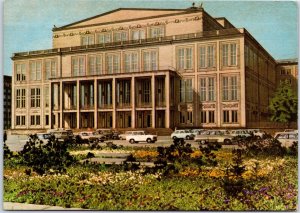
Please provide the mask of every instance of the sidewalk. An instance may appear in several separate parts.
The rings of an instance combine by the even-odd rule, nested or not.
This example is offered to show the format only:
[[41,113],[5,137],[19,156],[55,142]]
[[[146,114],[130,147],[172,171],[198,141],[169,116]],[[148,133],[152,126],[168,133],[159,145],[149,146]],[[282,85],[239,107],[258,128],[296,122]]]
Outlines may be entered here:
[[3,210],[38,210],[59,210],[63,211],[74,210],[84,210],[86,209],[74,208],[66,208],[58,206],[39,205],[32,204],[20,203],[7,202],[3,202]]

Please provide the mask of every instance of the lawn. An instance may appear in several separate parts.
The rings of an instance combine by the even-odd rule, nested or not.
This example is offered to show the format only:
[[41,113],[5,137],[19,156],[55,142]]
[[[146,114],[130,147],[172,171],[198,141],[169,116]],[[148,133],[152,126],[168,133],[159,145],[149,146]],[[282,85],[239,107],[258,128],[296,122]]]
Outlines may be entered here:
[[[281,156],[267,155],[248,156],[242,155],[239,162],[235,165],[235,155],[230,149],[219,149],[206,154],[206,159],[213,155],[217,164],[204,163],[200,164],[193,160],[187,162],[186,157],[184,161],[173,160],[171,164],[173,169],[166,173],[166,168],[146,168],[130,162],[124,165],[110,165],[75,162],[66,168],[65,172],[59,173],[49,171],[42,175],[28,169],[29,167],[20,163],[20,159],[16,156],[5,160],[4,171],[4,201],[54,205],[66,207],[77,207],[98,210],[220,210],[237,210],[241,211],[260,210],[277,211],[275,210],[293,211],[297,210],[297,191],[298,187],[297,176],[297,156],[286,154]],[[154,149],[127,149],[123,147],[114,149],[106,148],[107,152],[131,153],[135,161],[156,161],[159,157],[159,152]],[[88,152],[96,154],[99,150],[91,150],[87,147],[79,150],[69,150],[72,156],[82,159]],[[189,156],[190,159],[205,159],[204,151],[192,150]],[[175,152],[171,153],[177,159],[183,156]],[[244,168],[239,173],[239,168]]]

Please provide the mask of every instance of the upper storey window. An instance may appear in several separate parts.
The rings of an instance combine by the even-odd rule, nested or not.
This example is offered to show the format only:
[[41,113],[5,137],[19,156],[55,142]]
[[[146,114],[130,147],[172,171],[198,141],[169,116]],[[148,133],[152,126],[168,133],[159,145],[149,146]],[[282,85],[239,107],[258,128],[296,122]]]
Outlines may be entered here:
[[30,80],[32,81],[41,80],[41,73],[42,65],[42,61],[31,61],[30,64]]
[[129,72],[137,72],[138,70],[138,53],[136,52],[129,52],[124,54],[124,72],[128,73]]
[[93,75],[102,74],[103,70],[102,69],[102,55],[90,55],[88,59],[89,61],[89,74]]
[[82,36],[81,39],[81,44],[84,45],[90,45],[94,44],[94,35],[84,35],[86,36]]
[[163,37],[164,35],[164,27],[162,26],[158,27],[151,27],[150,30],[149,35],[150,33],[150,38],[152,38]]
[[129,40],[128,39],[128,33],[125,31],[121,31],[119,32],[115,32],[114,35],[114,42],[123,41]]
[[120,56],[119,54],[115,54],[111,53],[106,55],[106,69],[108,73],[108,74],[119,73],[120,69]]
[[101,44],[105,43],[109,43],[112,42],[111,33],[109,32],[107,33],[103,33],[97,34],[97,43]]
[[138,30],[132,30],[131,33],[131,39],[134,40],[145,39],[146,35],[146,31],[144,29],[140,29]]
[[207,45],[203,45],[199,46],[199,65],[199,69],[211,68],[215,67],[216,61],[216,57],[215,50],[216,48],[214,44],[211,44]]
[[81,76],[85,75],[85,57],[83,56],[75,56],[77,57],[72,57],[72,67],[71,65],[72,71],[72,75],[75,76]]
[[146,71],[150,71],[157,70],[158,68],[158,55],[156,50],[153,50],[149,51],[144,51],[143,54],[143,70]]
[[221,45],[222,61],[222,66],[236,66],[237,64],[237,44],[235,43],[226,43]]
[[177,69],[192,69],[193,67],[193,48],[191,47],[182,47],[177,49]]
[[49,78],[56,77],[56,61],[53,59],[48,59],[50,60],[45,60],[44,65],[45,63],[45,79],[48,80]]
[[24,63],[20,64],[16,64],[16,81],[25,81],[26,79],[26,64]]

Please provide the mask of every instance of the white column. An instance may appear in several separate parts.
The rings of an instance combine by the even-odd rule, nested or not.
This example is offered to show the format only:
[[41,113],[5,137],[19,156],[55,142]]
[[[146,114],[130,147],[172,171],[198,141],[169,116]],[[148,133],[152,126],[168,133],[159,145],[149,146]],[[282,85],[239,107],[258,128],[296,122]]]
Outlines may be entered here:
[[170,128],[170,85],[171,87],[170,82],[170,72],[168,72],[165,77],[165,101],[166,105],[165,116],[165,128]]
[[77,101],[76,99],[77,104],[76,102],[77,107],[76,111],[77,117],[76,115],[77,121],[77,129],[80,129],[81,125],[80,127],[80,110],[79,112],[80,106],[80,83],[78,79],[77,81],[77,86],[76,84],[77,92]]
[[155,128],[155,78],[154,74],[152,74],[151,81],[151,90],[152,106],[152,128]]
[[116,81],[115,77],[113,77],[112,82],[112,95],[113,107],[112,118],[113,122],[112,127],[113,129],[116,128],[116,118],[117,120],[116,115]]
[[134,75],[131,79],[131,101],[132,105],[131,118],[131,127],[134,128],[136,127],[136,121],[135,116],[136,112],[135,107],[136,109],[135,97],[136,93],[135,95],[135,78]]
[[60,89],[59,93],[60,103],[60,122],[59,127],[62,128],[63,126],[63,104],[64,106],[63,99],[63,85],[61,80],[60,83]]
[[95,79],[94,82],[94,128],[97,129],[98,123],[98,114],[97,109],[98,103],[97,99],[98,101],[98,92],[97,87],[98,89],[97,84],[97,79]]

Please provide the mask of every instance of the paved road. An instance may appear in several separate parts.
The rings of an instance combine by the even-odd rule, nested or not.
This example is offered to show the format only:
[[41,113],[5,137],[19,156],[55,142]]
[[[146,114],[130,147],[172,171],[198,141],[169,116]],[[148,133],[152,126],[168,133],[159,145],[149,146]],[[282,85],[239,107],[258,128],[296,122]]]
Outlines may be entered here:
[[[134,144],[131,144],[125,140],[108,140],[111,141],[117,145],[121,145],[131,147],[150,147],[167,146],[171,145],[173,143],[170,137],[171,136],[158,136],[158,140],[154,143],[150,143],[142,142]],[[27,139],[27,135],[8,135],[8,137],[6,143],[11,151],[21,151],[26,143],[23,141]],[[192,146],[193,147],[198,148],[199,146],[200,145],[192,140],[187,140],[186,142],[191,144]],[[230,148],[236,147],[237,146],[231,145],[223,145],[223,147]],[[107,143],[103,143],[104,146]],[[104,141],[107,142],[109,141]]]

